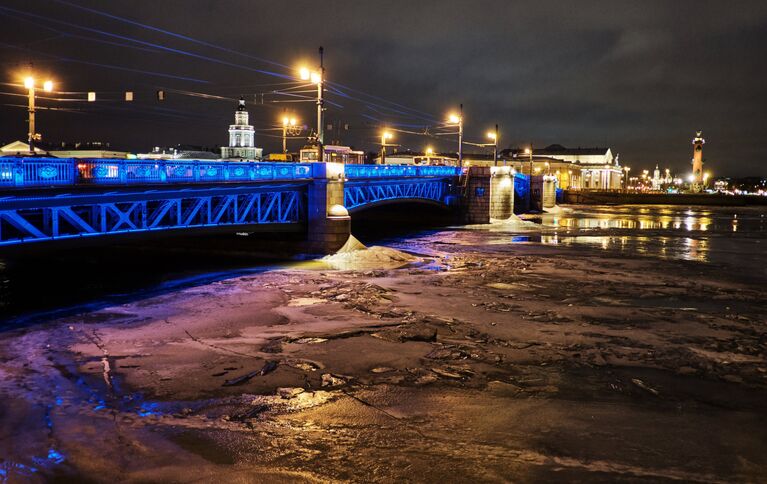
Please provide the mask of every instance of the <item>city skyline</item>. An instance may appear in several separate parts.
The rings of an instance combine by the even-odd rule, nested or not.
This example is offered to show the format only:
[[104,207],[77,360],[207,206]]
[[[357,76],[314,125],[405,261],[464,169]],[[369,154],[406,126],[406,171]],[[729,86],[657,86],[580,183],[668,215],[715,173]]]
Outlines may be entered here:
[[[611,147],[626,165],[646,167],[660,163],[682,174],[690,168],[692,134],[702,129],[707,137],[706,164],[716,176],[767,175],[756,140],[767,134],[760,107],[766,99],[759,84],[765,67],[750,60],[766,45],[759,31],[767,17],[767,9],[759,4],[739,4],[725,12],[696,4],[660,5],[654,9],[624,3],[607,12],[593,4],[579,4],[578,10],[546,4],[510,6],[500,2],[484,2],[463,16],[456,15],[467,3],[363,5],[333,1],[321,12],[301,1],[284,6],[230,2],[165,2],[157,7],[143,2],[102,7],[94,2],[36,1],[31,4],[12,0],[0,9],[7,26],[1,45],[7,83],[20,82],[13,77],[30,68],[55,80],[57,92],[97,92],[96,103],[42,100],[39,105],[65,110],[40,110],[37,127],[47,141],[104,141],[129,150],[176,144],[223,145],[237,97],[246,95],[258,146],[269,152],[281,152],[280,132],[266,130],[277,126],[286,106],[305,125],[314,126],[313,104],[257,102],[292,78],[299,64],[316,65],[316,46],[325,46],[327,79],[337,91],[328,93],[326,124],[343,125],[342,141],[368,151],[375,150],[381,126],[400,127],[396,141],[402,149],[422,150],[429,144],[442,151],[455,150],[455,141],[405,133],[437,125],[462,102],[467,142],[485,142],[485,133],[497,122],[500,126],[499,148],[528,145],[601,146]],[[0,115],[3,141],[25,138],[26,126],[23,99],[4,94]],[[123,90],[136,93],[131,105],[121,99]],[[24,94],[17,87],[5,85],[3,92]],[[166,101],[156,101],[156,90],[166,91]],[[285,19],[288,28],[271,28]]]

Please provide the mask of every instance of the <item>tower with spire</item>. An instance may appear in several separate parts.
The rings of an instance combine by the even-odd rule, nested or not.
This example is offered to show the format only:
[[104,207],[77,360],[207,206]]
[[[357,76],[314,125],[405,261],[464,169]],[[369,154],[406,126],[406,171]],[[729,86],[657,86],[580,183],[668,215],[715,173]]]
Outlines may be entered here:
[[241,97],[238,104],[235,114],[235,123],[229,126],[229,146],[221,148],[222,158],[227,159],[256,160],[260,160],[262,157],[263,149],[255,147],[255,131],[253,126],[248,124],[249,118],[249,114],[246,108],[244,97]]
[[696,137],[692,140],[693,147],[692,170],[691,187],[693,191],[700,191],[702,188],[704,183],[703,166],[703,146],[706,142],[702,137],[702,131],[696,131]]

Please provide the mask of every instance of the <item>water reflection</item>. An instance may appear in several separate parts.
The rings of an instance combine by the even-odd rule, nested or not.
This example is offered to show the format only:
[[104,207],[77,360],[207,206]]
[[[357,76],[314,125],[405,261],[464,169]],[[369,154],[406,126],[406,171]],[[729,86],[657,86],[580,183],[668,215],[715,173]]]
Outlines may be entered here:
[[701,232],[725,230],[735,232],[745,219],[751,230],[764,231],[765,208],[759,207],[684,208],[665,206],[643,207],[625,207],[579,206],[570,211],[565,211],[554,214],[544,214],[540,216],[541,223],[569,229],[613,229],[668,230],[701,231]]
[[[767,254],[764,248],[767,243],[767,227],[765,223],[767,207],[734,207],[612,206],[578,206],[567,208],[557,213],[543,214],[536,221],[543,232],[539,235],[512,236],[511,242],[530,242],[548,245],[581,246],[607,251],[669,259],[687,260],[711,263],[722,263],[747,269],[751,273],[767,275]],[[501,244],[510,242],[507,238],[493,242]]]

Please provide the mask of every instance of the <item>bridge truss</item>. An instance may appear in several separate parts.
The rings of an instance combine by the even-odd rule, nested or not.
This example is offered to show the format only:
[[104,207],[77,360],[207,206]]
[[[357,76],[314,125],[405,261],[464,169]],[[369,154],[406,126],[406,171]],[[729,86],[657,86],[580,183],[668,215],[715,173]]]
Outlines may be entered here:
[[225,226],[260,224],[292,224],[305,220],[305,186],[301,184],[251,186],[117,192],[113,191],[94,194],[60,194],[56,196],[43,196],[11,197],[0,199],[0,246],[33,242],[126,233]]
[[450,193],[450,182],[444,178],[423,178],[414,180],[400,179],[353,181],[347,181],[344,188],[344,205],[349,210],[392,200],[412,199],[417,200],[427,200],[439,203],[447,204],[447,198]]

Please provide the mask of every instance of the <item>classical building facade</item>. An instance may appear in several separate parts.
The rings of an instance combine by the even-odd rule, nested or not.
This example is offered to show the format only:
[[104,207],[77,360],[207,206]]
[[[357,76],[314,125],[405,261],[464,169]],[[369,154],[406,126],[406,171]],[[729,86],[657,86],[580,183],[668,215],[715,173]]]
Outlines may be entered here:
[[534,155],[546,156],[569,162],[580,168],[582,177],[581,184],[582,189],[603,190],[618,190],[622,188],[623,171],[617,156],[614,156],[609,148],[568,148],[555,144],[540,150],[534,150]]
[[255,131],[253,126],[248,124],[249,120],[249,115],[245,105],[245,100],[241,96],[235,115],[235,123],[229,126],[229,146],[221,147],[221,157],[225,159],[261,160],[264,149],[255,147]]

